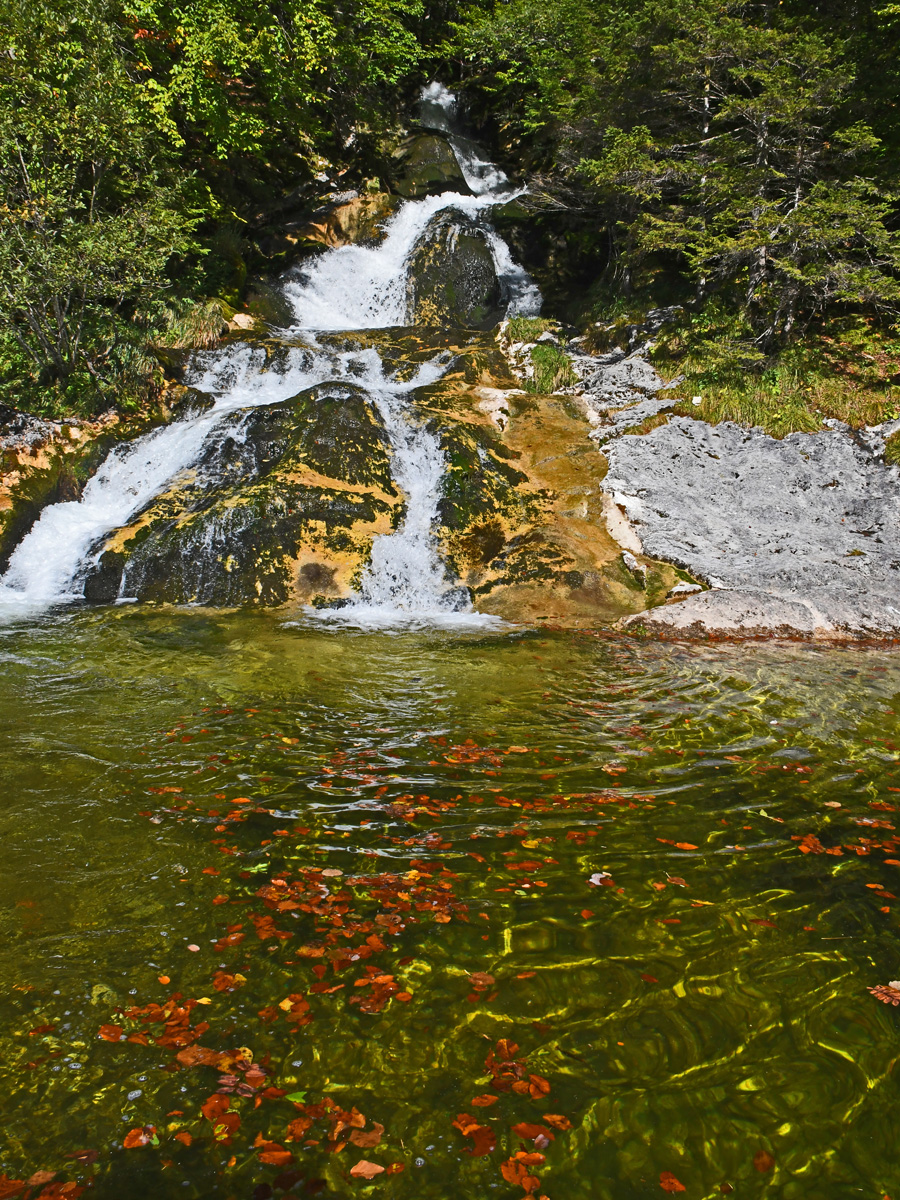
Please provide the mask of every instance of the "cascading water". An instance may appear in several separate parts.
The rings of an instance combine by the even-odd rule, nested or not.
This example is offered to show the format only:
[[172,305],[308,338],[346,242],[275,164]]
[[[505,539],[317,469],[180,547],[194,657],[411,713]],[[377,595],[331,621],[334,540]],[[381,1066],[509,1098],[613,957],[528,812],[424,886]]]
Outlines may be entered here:
[[[85,489],[80,500],[49,505],[14,552],[0,583],[0,613],[19,615],[81,598],[85,571],[97,559],[107,536],[127,523],[196,462],[225,417],[238,410],[276,403],[316,384],[346,382],[365,387],[379,413],[391,444],[393,477],[406,498],[406,512],[396,531],[376,538],[359,597],[345,607],[321,615],[364,621],[444,617],[470,607],[465,589],[453,585],[440,561],[433,535],[446,465],[439,439],[409,410],[408,397],[415,389],[439,379],[449,360],[440,355],[404,382],[386,373],[378,352],[373,347],[339,352],[319,344],[318,332],[384,329],[408,324],[407,263],[437,214],[448,209],[480,221],[493,205],[514,195],[504,174],[480,157],[477,146],[454,132],[455,98],[439,84],[424,89],[420,100],[423,123],[448,135],[472,195],[446,193],[404,203],[386,226],[384,239],[376,246],[352,245],[330,250],[283,281],[284,293],[296,314],[285,368],[268,370],[263,352],[241,342],[197,357],[190,384],[214,397],[214,404],[112,451]],[[490,249],[508,313],[530,314],[539,311],[540,293],[495,231],[485,224],[482,231]],[[129,599],[126,570],[119,599]]]

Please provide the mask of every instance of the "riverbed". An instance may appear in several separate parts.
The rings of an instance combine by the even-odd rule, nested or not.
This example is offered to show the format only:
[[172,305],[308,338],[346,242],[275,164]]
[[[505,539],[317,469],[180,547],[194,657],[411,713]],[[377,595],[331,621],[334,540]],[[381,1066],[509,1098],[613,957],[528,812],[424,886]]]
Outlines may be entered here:
[[0,890],[3,927],[0,1027],[3,1135],[0,1173],[87,1186],[99,1198],[352,1196],[453,1200],[482,1195],[624,1200],[684,1189],[687,1196],[877,1197],[900,1187],[895,1148],[897,1012],[866,991],[900,975],[897,913],[900,663],[888,650],[781,644],[662,644],[615,635],[498,628],[364,631],[298,616],[119,607],[57,611],[0,632],[3,791]]

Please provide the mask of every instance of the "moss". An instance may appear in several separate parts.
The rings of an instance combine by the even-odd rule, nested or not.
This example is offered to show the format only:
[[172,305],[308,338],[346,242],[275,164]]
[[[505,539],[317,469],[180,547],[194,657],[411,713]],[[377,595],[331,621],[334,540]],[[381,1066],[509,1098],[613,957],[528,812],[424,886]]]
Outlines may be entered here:
[[889,465],[896,466],[900,466],[900,433],[895,433],[885,441],[884,461]]

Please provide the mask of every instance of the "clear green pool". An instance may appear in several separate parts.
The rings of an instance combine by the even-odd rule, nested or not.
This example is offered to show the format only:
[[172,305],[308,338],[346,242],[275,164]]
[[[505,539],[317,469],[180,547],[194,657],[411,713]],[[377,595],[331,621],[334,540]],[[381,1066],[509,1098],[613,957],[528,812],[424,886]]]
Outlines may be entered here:
[[0,1198],[32,1178],[30,1196],[76,1196],[78,1184],[98,1198],[383,1196],[398,1200],[547,1196],[555,1200],[630,1200],[684,1188],[686,1197],[877,1198],[898,1194],[898,1009],[878,1003],[865,989],[898,977],[900,657],[884,651],[775,645],[685,646],[567,633],[362,633],[257,616],[119,609],[68,614],[0,632],[2,997],[0,1008]]

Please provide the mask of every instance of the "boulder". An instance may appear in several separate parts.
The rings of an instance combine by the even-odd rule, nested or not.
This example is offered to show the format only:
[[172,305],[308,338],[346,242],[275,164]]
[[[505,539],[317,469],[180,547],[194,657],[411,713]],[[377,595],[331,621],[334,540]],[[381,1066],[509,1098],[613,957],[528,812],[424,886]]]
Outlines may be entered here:
[[458,212],[444,211],[435,217],[413,254],[408,275],[407,295],[410,321],[419,326],[458,326],[481,329],[491,329],[502,317],[502,293],[491,248],[485,232],[473,220]]
[[206,605],[279,604],[293,598],[319,604],[347,593],[356,574],[367,559],[373,535],[390,531],[399,514],[400,498],[392,483],[387,442],[382,424],[363,389],[341,384],[315,386],[288,400],[270,406],[237,410],[213,427],[199,461],[123,529],[109,538],[85,579],[84,597],[90,602],[107,603],[119,596],[168,603],[200,603]]
[[392,155],[391,170],[394,190],[402,197],[416,199],[449,191],[471,194],[450,142],[445,138],[433,133],[415,135],[404,142]]

